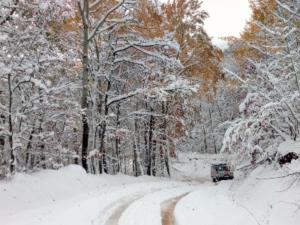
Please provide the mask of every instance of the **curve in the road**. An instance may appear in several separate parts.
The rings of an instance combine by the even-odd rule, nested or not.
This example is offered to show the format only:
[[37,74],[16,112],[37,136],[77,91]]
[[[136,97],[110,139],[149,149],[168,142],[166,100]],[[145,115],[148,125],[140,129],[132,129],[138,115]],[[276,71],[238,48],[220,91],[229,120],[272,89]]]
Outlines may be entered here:
[[106,225],[118,225],[119,220],[123,213],[132,203],[141,198],[144,197],[145,194],[137,196],[136,196],[122,202],[113,212],[106,221],[105,224]]
[[174,211],[177,204],[182,198],[189,194],[190,193],[185,193],[187,194],[184,194],[175,198],[168,200],[162,203],[161,211],[162,225],[174,225],[176,224],[174,215]]
[[[140,224],[149,225],[151,224],[174,225],[174,217],[173,215],[176,204],[184,197],[192,191],[194,191],[197,186],[191,185],[182,185],[175,187],[164,188],[147,192],[137,194],[129,196],[125,199],[121,199],[113,206],[107,211],[106,215],[103,216],[107,218],[101,223],[104,225],[117,225],[121,224],[132,225]],[[149,213],[144,214],[147,210],[152,213]]]
[[[166,201],[161,204],[161,211],[162,225],[175,225],[174,212],[176,206],[179,201],[184,197],[189,194],[189,192],[184,194]],[[122,204],[117,207],[105,222],[105,225],[118,225],[118,223],[124,211],[134,202],[144,197],[144,195],[140,195],[122,202]]]

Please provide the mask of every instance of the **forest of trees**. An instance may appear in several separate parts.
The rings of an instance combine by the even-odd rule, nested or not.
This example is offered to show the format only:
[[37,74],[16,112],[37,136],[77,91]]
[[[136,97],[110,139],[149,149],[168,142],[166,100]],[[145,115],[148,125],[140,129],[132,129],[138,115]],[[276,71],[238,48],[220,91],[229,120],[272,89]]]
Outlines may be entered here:
[[233,57],[238,70],[234,71],[224,68],[227,75],[233,79],[238,81],[240,87],[246,94],[239,107],[240,115],[232,123],[226,132],[222,149],[223,152],[233,153],[241,161],[255,160],[257,163],[266,160],[277,160],[279,156],[277,152],[278,145],[284,141],[297,140],[299,136],[300,108],[300,87],[299,83],[300,61],[300,32],[299,28],[300,10],[300,2],[296,0],[250,0],[253,13],[252,18],[247,25],[240,39],[234,39],[230,40]]
[[181,0],[162,5],[148,0],[96,1],[89,0],[79,1],[38,0],[30,1],[8,1],[1,1],[1,32],[0,37],[1,61],[1,152],[0,173],[2,177],[20,171],[29,171],[38,168],[57,168],[72,163],[80,164],[90,173],[113,173],[122,172],[138,176],[142,174],[155,175],[169,174],[169,157],[175,154],[177,142],[186,135],[193,125],[193,121],[186,121],[194,112],[190,109],[197,96],[206,95],[217,83],[220,75],[219,66],[222,55],[220,51],[212,46],[209,38],[203,29],[203,21],[208,15],[200,9],[201,3],[196,0],[191,1]]
[[201,9],[201,0],[171,0],[164,4],[153,0],[0,0],[0,177],[10,176],[17,172],[26,172],[38,169],[55,169],[73,163],[82,165],[85,170],[91,173],[124,173],[136,176],[143,175],[161,176],[170,175],[169,159],[176,156],[176,150],[197,151],[205,153],[231,153],[240,159],[251,160],[251,155],[254,151],[262,159],[274,155],[273,149],[284,140],[298,138],[300,121],[299,38],[300,2],[296,0],[250,0],[253,14],[240,38],[228,38],[229,48],[222,51],[213,45],[203,26],[208,14]]

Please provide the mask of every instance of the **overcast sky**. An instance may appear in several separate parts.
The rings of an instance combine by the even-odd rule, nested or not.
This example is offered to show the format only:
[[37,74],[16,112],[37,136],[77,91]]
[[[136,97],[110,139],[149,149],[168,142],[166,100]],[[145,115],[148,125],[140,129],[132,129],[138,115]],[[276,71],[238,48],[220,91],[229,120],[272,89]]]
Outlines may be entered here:
[[[205,28],[209,36],[213,38],[213,42],[221,48],[223,42],[218,38],[230,36],[234,36],[239,37],[239,34],[242,32],[246,22],[250,18],[251,12],[248,0],[203,0],[203,9],[209,13],[209,18],[205,22]],[[160,0],[166,2],[168,0]]]
[[203,0],[203,8],[208,12],[210,16],[205,22],[205,28],[209,35],[215,38],[229,36],[238,36],[243,29],[247,20],[250,18],[251,12],[249,6],[248,0]]

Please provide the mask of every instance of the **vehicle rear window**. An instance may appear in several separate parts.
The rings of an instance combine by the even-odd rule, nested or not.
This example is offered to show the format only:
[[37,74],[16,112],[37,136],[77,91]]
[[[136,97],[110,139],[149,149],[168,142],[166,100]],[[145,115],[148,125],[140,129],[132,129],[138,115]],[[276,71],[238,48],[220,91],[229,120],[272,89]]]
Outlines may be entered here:
[[215,169],[218,171],[229,171],[229,169],[227,165],[218,165],[214,167],[216,168]]

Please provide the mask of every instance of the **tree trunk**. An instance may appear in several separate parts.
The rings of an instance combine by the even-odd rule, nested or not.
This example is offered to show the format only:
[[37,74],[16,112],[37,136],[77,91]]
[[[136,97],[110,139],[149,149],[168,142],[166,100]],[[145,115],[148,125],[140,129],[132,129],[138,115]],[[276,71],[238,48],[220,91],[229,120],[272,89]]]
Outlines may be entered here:
[[160,148],[161,148],[160,153],[161,151],[161,157],[162,171],[164,171],[164,166],[166,167],[167,173],[170,178],[171,173],[170,175],[169,160],[169,156],[167,148],[167,118],[166,120],[167,112],[167,103],[163,102],[162,103],[162,114],[164,115],[162,129],[162,133],[161,138],[163,143]]
[[[133,151],[134,156],[133,161],[133,172],[136,177],[137,177],[143,173],[143,170],[141,169],[141,165],[139,161],[138,151],[140,151],[140,135],[139,130],[140,128],[137,117],[136,119],[135,117],[134,122],[134,144],[133,148],[134,152]],[[135,110],[138,111],[139,107],[139,99],[138,101],[137,99],[136,106]]]
[[8,117],[9,133],[9,138],[10,156],[10,164],[9,162],[10,168],[10,173],[13,174],[15,173],[15,166],[16,168],[15,162],[16,162],[14,149],[13,144],[13,132],[12,115],[12,108],[13,96],[11,84],[11,74],[8,74],[8,79],[9,97],[9,113]]
[[208,146],[207,145],[207,140],[206,131],[204,127],[203,126],[203,130],[204,144],[204,153],[207,153]]
[[[119,161],[120,162],[119,158],[120,154],[120,148],[119,150],[120,144],[120,138],[117,132],[115,139],[115,152],[117,160],[117,169],[116,171],[117,173],[120,172],[120,165]],[[116,126],[116,130],[118,130],[120,126],[120,104],[117,104],[116,109],[117,107],[117,116],[116,121],[117,119]]]
[[83,68],[82,75],[82,97],[81,101],[82,117],[82,153],[81,151],[82,157],[82,166],[88,173],[87,157],[88,151],[89,131],[89,127],[87,115],[88,103],[88,90],[89,62],[88,50],[89,46],[89,28],[87,18],[88,20],[89,14],[89,2],[88,0],[84,0],[83,3],[83,8],[82,10],[80,6],[81,17],[83,25],[83,32],[82,53],[82,64]]
[[[134,137],[133,144],[133,172],[134,176],[138,177],[139,175],[139,173],[138,168],[139,170],[138,163],[138,158],[137,154],[138,148],[138,144],[136,138],[137,137]],[[138,135],[138,126],[137,119],[135,119],[134,124],[134,136]]]
[[[147,175],[151,176],[152,175],[154,170],[153,169],[155,166],[155,153],[153,149],[155,148],[155,146],[153,142],[153,132],[155,123],[155,119],[153,115],[150,115],[149,128],[148,147],[149,155],[149,159],[147,171]],[[152,113],[154,111],[152,107],[149,108],[151,109],[150,112]]]
[[31,153],[30,152],[32,148],[32,142],[33,136],[35,132],[35,125],[34,125],[29,137],[29,138],[26,149],[25,164],[26,170],[31,169],[32,169],[30,161],[31,157]]
[[210,122],[211,128],[211,132],[213,140],[214,147],[214,151],[216,155],[218,153],[217,150],[216,142],[214,133],[213,128],[212,112],[210,108],[209,109]]
[[111,86],[111,82],[109,81],[108,80],[106,94],[105,93],[104,108],[105,106],[104,113],[104,119],[101,124],[100,127],[100,149],[101,158],[100,160],[101,168],[100,173],[107,173],[108,171],[106,158],[105,139],[107,124],[107,118],[109,111],[108,98],[108,91],[110,90]]

